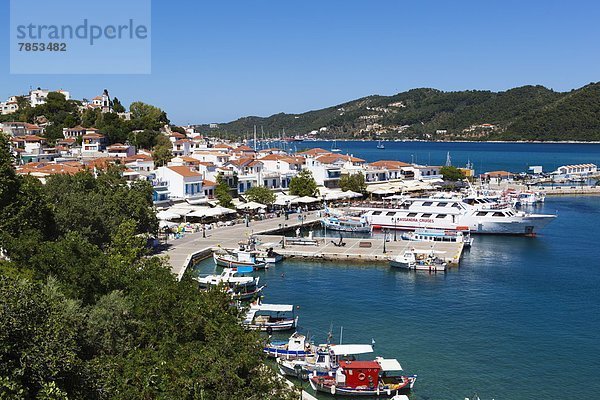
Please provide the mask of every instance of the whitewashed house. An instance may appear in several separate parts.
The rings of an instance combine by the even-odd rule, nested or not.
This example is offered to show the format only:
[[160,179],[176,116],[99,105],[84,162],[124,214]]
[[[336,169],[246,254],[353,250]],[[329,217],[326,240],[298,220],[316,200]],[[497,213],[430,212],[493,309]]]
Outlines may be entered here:
[[198,199],[204,198],[203,181],[203,176],[198,172],[193,170],[186,166],[168,166],[164,167],[159,167],[156,171],[156,177],[158,181],[166,183],[171,199],[199,200]]

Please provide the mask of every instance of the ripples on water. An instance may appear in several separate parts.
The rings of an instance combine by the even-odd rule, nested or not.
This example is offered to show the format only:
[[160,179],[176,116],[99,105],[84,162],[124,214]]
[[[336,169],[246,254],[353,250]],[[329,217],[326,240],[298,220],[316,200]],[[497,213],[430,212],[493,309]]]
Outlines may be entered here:
[[[460,267],[445,274],[409,273],[380,265],[325,263],[287,261],[259,274],[267,285],[265,302],[298,304],[301,329],[311,334],[317,342],[325,342],[331,323],[337,342],[343,325],[343,343],[370,343],[374,338],[376,354],[398,359],[407,372],[420,375],[412,399],[463,399],[477,392],[483,399],[598,398],[600,390],[597,374],[600,369],[600,341],[597,337],[600,327],[600,251],[597,244],[600,224],[600,197],[547,198],[545,205],[535,211],[554,213],[557,209],[560,217],[550,224],[537,238],[476,236],[473,248],[465,253]],[[202,272],[213,271],[212,261],[206,261],[197,266]]]

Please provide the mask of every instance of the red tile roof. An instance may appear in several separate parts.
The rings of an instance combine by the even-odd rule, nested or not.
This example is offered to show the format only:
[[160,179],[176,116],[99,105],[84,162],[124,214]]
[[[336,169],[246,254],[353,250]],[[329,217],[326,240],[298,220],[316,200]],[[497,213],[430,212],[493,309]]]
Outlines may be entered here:
[[189,167],[185,166],[169,166],[167,168],[180,175],[184,177],[200,177],[203,175],[198,172],[194,171],[192,171]]

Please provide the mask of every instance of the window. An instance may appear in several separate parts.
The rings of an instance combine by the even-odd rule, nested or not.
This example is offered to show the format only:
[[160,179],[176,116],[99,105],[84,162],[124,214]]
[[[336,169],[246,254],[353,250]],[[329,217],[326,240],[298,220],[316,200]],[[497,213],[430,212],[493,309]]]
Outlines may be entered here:
[[380,211],[374,211],[370,214],[374,216],[378,215],[381,215],[382,212]]
[[438,203],[437,206],[441,207],[445,207],[449,204],[447,203]]
[[388,212],[387,211],[386,216],[393,216],[397,213],[395,212],[390,212],[392,211]]
[[428,206],[432,206],[433,202],[425,202],[424,201],[423,206],[427,207]]
[[406,216],[409,217],[411,217],[412,218],[417,216],[417,213],[410,213]]
[[501,212],[494,212],[493,215],[495,217],[505,217],[505,214]]
[[423,213],[421,217],[424,218],[429,218],[433,215],[429,213],[425,213],[424,215]]
[[484,212],[481,211],[477,213],[477,216],[486,216],[486,214],[488,213]]
[[440,214],[436,216],[436,218],[441,219],[446,218],[447,215],[445,214]]

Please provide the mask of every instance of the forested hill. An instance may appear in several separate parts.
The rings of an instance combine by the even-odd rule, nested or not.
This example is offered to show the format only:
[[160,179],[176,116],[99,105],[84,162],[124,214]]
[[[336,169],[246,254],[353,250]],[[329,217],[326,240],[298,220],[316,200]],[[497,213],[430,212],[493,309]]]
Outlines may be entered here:
[[267,137],[278,137],[285,128],[286,136],[304,135],[318,129],[318,138],[373,138],[451,140],[483,140],[600,141],[600,83],[592,83],[581,88],[566,92],[556,92],[542,86],[524,86],[501,92],[475,91],[446,92],[428,88],[415,89],[391,96],[374,95],[324,109],[311,111],[301,114],[276,114],[269,117],[247,117],[212,128],[206,125],[200,126],[201,131],[228,136],[251,136],[255,124],[261,137],[261,127]]

